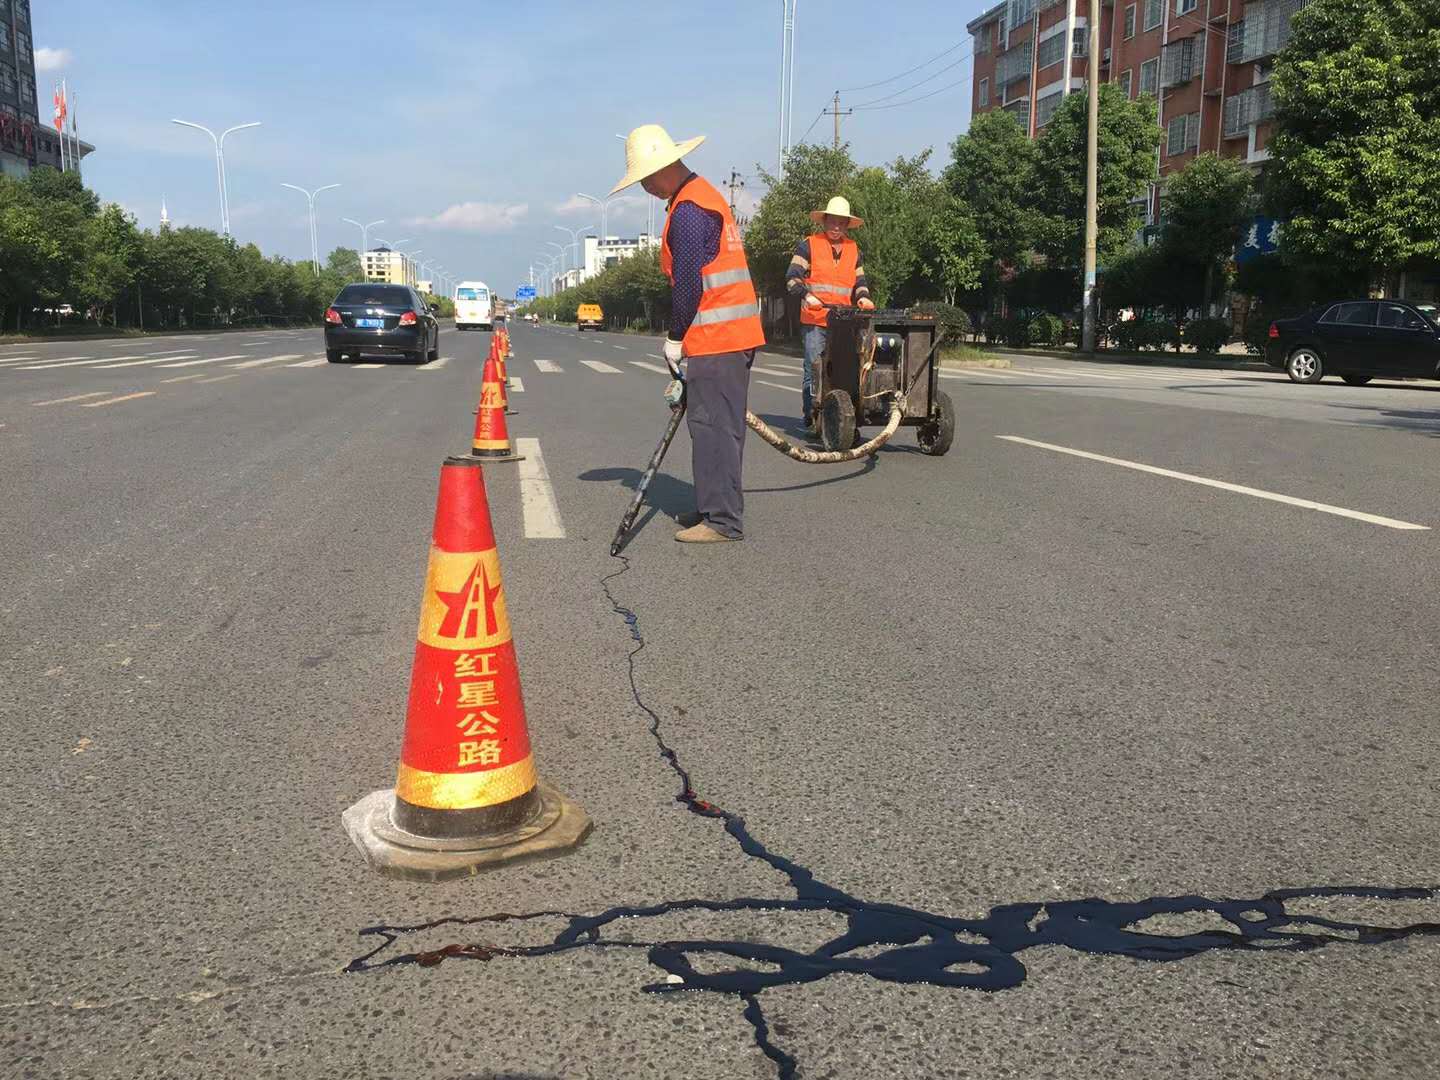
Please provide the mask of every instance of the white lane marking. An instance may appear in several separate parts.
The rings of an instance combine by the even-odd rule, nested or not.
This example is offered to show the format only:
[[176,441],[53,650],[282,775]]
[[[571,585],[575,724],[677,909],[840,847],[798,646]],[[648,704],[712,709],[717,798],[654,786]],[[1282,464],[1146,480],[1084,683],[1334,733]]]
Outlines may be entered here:
[[608,374],[612,373],[617,374],[621,373],[620,369],[614,367],[603,362],[590,360],[582,360],[581,363],[586,366],[597,372]]
[[938,373],[940,378],[951,379],[961,379],[969,376],[976,375],[987,377],[1006,379],[1013,378],[1007,373],[1001,373],[987,369],[969,368],[944,370]]
[[162,383],[171,383],[204,378],[206,373],[192,373],[184,375],[166,378],[161,380]]
[[645,354],[650,358],[658,360],[662,360],[663,356],[659,354]]
[[273,356],[264,357],[230,365],[232,368],[241,369],[251,368],[270,363],[276,363],[301,359],[304,354],[285,354]]
[[776,362],[772,360],[768,360],[765,362],[773,367],[794,373],[803,372],[803,366],[799,365],[794,365]]
[[243,358],[248,354],[231,354],[222,356],[163,363],[159,366],[166,368],[181,368]]
[[778,377],[785,377],[790,373],[785,371],[757,366],[752,365],[751,372],[756,373],[770,375]]
[[443,368],[449,363],[449,357],[441,357],[433,361],[420,366],[417,370],[424,371],[435,371]]
[[152,391],[142,391],[98,401],[88,402],[79,407],[98,407],[127,401],[150,396],[154,396],[156,392]]
[[1034,371],[1062,377],[1071,377],[1092,378],[1113,381],[1126,381],[1124,376],[1105,374],[1078,368],[1065,369],[1043,368],[1036,367]]
[[667,368],[641,361],[632,361],[628,362],[633,366],[646,370],[664,375],[669,376],[670,372]]
[[352,369],[361,370],[370,370],[379,369],[385,367],[386,365],[378,363],[362,363],[350,365]]
[[241,376],[241,372],[234,372],[226,375],[213,376],[199,380],[196,385],[207,383],[212,383],[216,381],[223,381]]
[[[22,367],[18,370],[48,370],[54,368],[66,368],[76,366],[98,365],[111,366],[116,357],[103,357],[64,362],[54,361],[42,362]],[[161,354],[154,354],[141,358],[126,357],[127,361],[132,362],[137,359],[147,362],[181,358],[196,355],[189,351],[172,351]]]
[[616,344],[612,344],[613,348],[621,350],[628,351],[628,347],[623,345]]
[[759,384],[797,393],[802,393],[802,388],[771,382],[764,380],[754,380]]
[[543,373],[563,373],[563,368],[557,363],[551,360],[537,359],[534,362],[538,370]]
[[[26,355],[7,355],[0,359],[0,364],[18,363],[24,361],[32,361],[38,358],[31,353]],[[73,357],[71,358],[57,358],[60,359],[79,359],[83,357]]]
[[1399,530],[1423,530],[1428,531],[1430,527],[1305,499],[1297,498],[1242,485],[1216,480],[1168,469],[1011,435],[996,435],[999,439],[1169,478],[1325,513]]
[[94,370],[100,370],[138,366],[144,366],[164,363],[170,360],[186,359],[197,355],[192,352],[155,357],[146,357],[135,359],[128,359],[122,362],[103,363],[96,366]]
[[107,391],[92,392],[74,395],[58,399],[52,399],[43,401],[33,402],[32,405],[37,406],[42,406],[66,403],[83,400],[90,398],[105,395]]
[[325,357],[321,357],[297,363],[286,364],[287,367],[296,368],[305,368],[319,366],[328,362]]
[[526,392],[521,377],[510,377],[509,381],[510,385],[508,389],[513,392],[520,393]]
[[537,539],[563,539],[566,535],[559,513],[558,507],[542,454],[539,440],[535,438],[516,438],[514,451],[524,459],[517,463],[525,537]]

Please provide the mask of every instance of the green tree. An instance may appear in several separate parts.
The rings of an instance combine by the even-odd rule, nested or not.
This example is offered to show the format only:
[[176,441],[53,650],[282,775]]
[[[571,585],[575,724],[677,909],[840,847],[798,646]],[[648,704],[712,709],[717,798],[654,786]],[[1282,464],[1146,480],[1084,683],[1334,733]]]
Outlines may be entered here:
[[947,196],[925,222],[919,258],[924,278],[946,304],[955,305],[958,293],[976,289],[981,283],[982,271],[987,261],[987,249],[973,215],[961,201],[953,196]]
[[[1046,257],[1051,266],[1074,273],[1078,300],[1078,275],[1083,262],[1086,195],[1085,151],[1088,122],[1086,94],[1078,93],[1065,97],[1037,141],[1028,194],[1034,249]],[[1146,96],[1131,102],[1114,83],[1100,86],[1098,145],[1099,166],[1097,192],[1098,247],[1101,263],[1109,262],[1129,248],[1143,218],[1135,201],[1157,177],[1157,150],[1160,136],[1154,102]]]
[[1273,156],[1267,180],[1267,197],[1277,216],[1286,220],[1283,245],[1294,251],[1367,273],[1375,284],[1389,285],[1409,259],[1440,257],[1440,24],[1440,4],[1427,0],[1316,0],[1294,17],[1291,40],[1277,60],[1272,83],[1277,104],[1277,132],[1269,147]]
[[108,309],[112,324],[117,322],[116,303],[135,279],[139,236],[134,218],[116,204],[108,204],[91,220],[87,231],[85,252],[74,283],[74,294],[87,308],[95,307],[99,321],[103,321]]
[[1169,177],[1162,198],[1162,243],[1170,260],[1196,269],[1204,285],[1186,304],[1206,308],[1215,298],[1215,288],[1240,236],[1243,224],[1252,215],[1254,187],[1250,169],[1238,159],[1205,154],[1199,156],[1180,172]]
[[825,206],[829,198],[847,190],[857,170],[847,145],[838,148],[801,144],[787,155],[781,176],[775,177],[762,167],[756,166],[767,190],[746,231],[745,242],[748,264],[757,289],[762,295],[783,293],[785,273],[797,242],[814,228],[808,216],[811,211]]
[[952,158],[943,175],[943,182],[951,195],[969,209],[986,252],[981,285],[990,300],[996,295],[1006,269],[1021,264],[1033,242],[1028,211],[1036,148],[1014,116],[1003,110],[994,110],[974,118],[967,133],[957,138],[951,145]]
[[[839,191],[850,199],[854,213],[866,223],[852,234],[860,248],[869,286],[877,305],[884,306],[915,300],[925,286],[920,259],[928,222],[942,203],[944,191],[927,167],[932,152],[928,149],[912,157],[899,157],[886,168],[873,167],[862,169]],[[806,232],[813,232],[816,226],[806,219]]]

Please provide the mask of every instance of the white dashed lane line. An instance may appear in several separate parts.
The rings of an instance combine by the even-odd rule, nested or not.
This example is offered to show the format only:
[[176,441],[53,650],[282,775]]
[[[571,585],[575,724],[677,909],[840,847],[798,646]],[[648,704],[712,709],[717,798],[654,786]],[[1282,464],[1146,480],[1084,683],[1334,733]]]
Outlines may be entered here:
[[270,363],[278,363],[302,359],[305,354],[284,354],[249,360],[229,366],[238,369],[246,369]]
[[142,391],[98,401],[87,402],[79,407],[92,408],[114,404],[155,395],[156,391]]
[[67,403],[84,400],[93,397],[104,396],[105,391],[92,392],[74,395],[58,399],[52,399],[43,401],[33,402],[32,406],[46,406]]
[[539,440],[535,438],[516,438],[514,451],[523,458],[517,464],[525,537],[533,539],[564,539],[566,535],[560,516],[554,492],[544,462]]
[[670,372],[667,368],[641,361],[632,361],[628,362],[633,366],[646,370],[669,376]]
[[522,380],[519,376],[512,376],[509,380],[510,385],[509,390],[516,393],[522,393],[526,391]]
[[542,373],[563,373],[563,368],[557,363],[551,360],[537,359],[534,362],[538,370]]
[[765,380],[754,380],[759,384],[779,389],[798,393],[802,392],[801,388],[772,382]]
[[997,439],[1071,456],[1199,485],[1329,514],[1397,530],[1428,531],[1429,526],[1417,524],[1309,500],[1294,497],[1127,460],[1011,435],[997,435]]
[[581,363],[593,370],[600,373],[609,374],[620,374],[621,370],[603,362],[590,360],[582,360]]
[[243,358],[248,354],[231,354],[222,356],[163,363],[159,366],[166,368],[181,368]]

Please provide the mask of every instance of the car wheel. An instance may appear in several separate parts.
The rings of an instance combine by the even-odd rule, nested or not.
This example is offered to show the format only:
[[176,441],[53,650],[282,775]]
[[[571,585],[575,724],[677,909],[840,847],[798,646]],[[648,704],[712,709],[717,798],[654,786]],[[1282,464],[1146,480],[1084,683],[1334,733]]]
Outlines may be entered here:
[[1324,375],[1323,363],[1318,352],[1309,347],[1300,347],[1293,351],[1288,358],[1286,368],[1289,378],[1296,383],[1319,383]]
[[338,363],[342,361],[344,357],[343,351],[336,349],[326,349],[326,358],[329,363]]
[[1346,384],[1352,386],[1362,386],[1368,384],[1371,380],[1373,376],[1363,375],[1345,374],[1340,377]]

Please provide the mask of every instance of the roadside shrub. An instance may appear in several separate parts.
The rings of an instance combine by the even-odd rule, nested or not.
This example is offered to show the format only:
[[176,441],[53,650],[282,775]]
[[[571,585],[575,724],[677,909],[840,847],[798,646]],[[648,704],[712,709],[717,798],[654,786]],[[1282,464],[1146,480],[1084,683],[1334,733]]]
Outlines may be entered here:
[[944,338],[952,342],[961,341],[971,330],[971,322],[966,312],[957,306],[938,301],[927,301],[916,305],[913,311],[917,313],[934,316]]
[[986,341],[991,344],[1003,344],[1022,348],[1030,343],[1029,330],[1029,321],[1021,317],[1014,316],[992,318],[985,327]]
[[1268,341],[1268,329],[1272,320],[1253,310],[1244,327],[1242,340],[1249,355],[1263,355]]
[[1114,338],[1117,348],[1128,351],[1140,351],[1163,348],[1175,331],[1173,324],[1151,319],[1137,319],[1117,323],[1114,328]]
[[1195,319],[1186,325],[1184,331],[1185,341],[1199,352],[1206,353],[1216,353],[1229,341],[1231,327],[1228,320],[1216,318]]
[[1064,328],[1063,322],[1058,316],[1047,313],[1041,313],[1030,320],[1027,329],[1031,344],[1049,346],[1061,344],[1063,340]]

